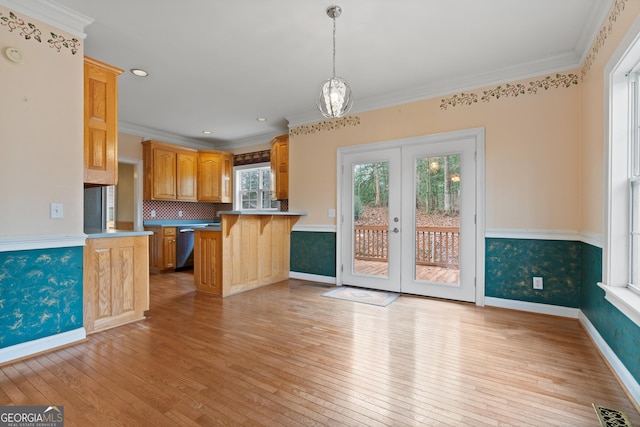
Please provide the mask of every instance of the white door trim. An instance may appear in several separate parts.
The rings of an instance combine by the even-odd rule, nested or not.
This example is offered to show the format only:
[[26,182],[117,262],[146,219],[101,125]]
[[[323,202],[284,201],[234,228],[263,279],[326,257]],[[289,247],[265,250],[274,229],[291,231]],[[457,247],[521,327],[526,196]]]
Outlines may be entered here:
[[344,214],[342,203],[342,181],[343,155],[348,154],[376,150],[404,147],[410,145],[434,142],[445,142],[451,140],[457,140],[465,138],[474,138],[476,142],[476,189],[475,193],[476,201],[476,234],[475,238],[476,250],[475,271],[476,275],[476,294],[475,305],[484,307],[485,283],[485,131],[483,127],[462,130],[380,142],[337,148],[337,181],[336,193],[337,197],[336,256],[336,285],[342,285],[341,263],[342,259],[342,219]]

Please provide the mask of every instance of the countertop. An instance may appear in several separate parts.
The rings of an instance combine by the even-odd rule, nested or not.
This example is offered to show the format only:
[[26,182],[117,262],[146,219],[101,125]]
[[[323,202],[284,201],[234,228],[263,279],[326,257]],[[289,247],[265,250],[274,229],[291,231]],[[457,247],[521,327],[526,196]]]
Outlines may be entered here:
[[142,224],[146,227],[165,227],[188,226],[199,226],[216,223],[220,223],[220,219],[201,219],[199,220],[144,220]]
[[219,214],[222,215],[260,215],[283,216],[305,216],[308,214],[305,212],[286,212],[271,210],[265,210],[261,211],[253,210],[234,210],[230,211],[220,211]]
[[112,229],[106,230],[102,229],[89,229],[84,231],[88,238],[106,238],[121,237],[142,236],[154,234],[150,231],[144,231],[122,230],[116,230]]

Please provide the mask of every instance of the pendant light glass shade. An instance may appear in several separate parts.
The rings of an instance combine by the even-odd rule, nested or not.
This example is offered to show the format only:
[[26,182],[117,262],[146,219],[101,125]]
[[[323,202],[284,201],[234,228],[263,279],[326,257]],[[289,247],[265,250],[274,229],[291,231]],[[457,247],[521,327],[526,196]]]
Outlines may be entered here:
[[317,100],[317,105],[324,117],[335,118],[344,116],[349,112],[353,104],[350,87],[344,79],[338,77],[334,77],[323,81],[322,88],[320,94]]
[[334,5],[327,8],[326,13],[333,21],[333,76],[322,83],[321,90],[316,103],[322,115],[328,118],[334,118],[341,117],[349,112],[353,104],[351,90],[347,82],[343,79],[335,76],[335,32],[336,28],[335,21],[342,13],[342,9],[338,6]]

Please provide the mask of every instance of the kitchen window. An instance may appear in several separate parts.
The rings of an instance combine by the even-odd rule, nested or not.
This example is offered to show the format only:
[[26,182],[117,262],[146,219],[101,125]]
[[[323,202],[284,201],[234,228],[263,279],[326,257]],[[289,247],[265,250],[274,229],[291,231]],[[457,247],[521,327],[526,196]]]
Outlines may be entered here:
[[268,210],[273,209],[270,193],[270,186],[271,178],[270,167],[268,163],[262,164],[255,164],[244,166],[239,166],[234,168],[234,187],[234,209],[239,210]]

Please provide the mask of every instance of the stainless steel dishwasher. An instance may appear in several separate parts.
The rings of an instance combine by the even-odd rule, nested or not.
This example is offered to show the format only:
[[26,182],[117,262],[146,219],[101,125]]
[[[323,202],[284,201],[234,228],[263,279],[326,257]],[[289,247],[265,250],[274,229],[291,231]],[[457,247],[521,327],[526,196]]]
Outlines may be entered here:
[[176,269],[184,269],[193,268],[194,262],[193,258],[194,242],[194,229],[204,227],[205,224],[200,225],[178,226],[177,229],[176,262]]

